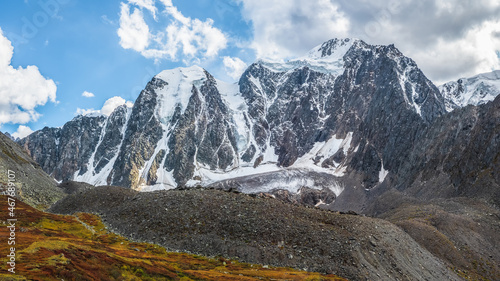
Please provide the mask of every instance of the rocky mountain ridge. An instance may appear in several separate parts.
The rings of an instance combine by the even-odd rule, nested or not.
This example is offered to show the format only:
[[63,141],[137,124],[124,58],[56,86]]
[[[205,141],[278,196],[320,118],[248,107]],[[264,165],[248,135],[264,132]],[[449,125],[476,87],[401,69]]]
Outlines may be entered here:
[[[438,90],[418,68],[414,61],[406,57],[393,46],[374,46],[357,39],[333,39],[315,48],[304,57],[284,63],[259,61],[248,67],[237,84],[228,84],[218,80],[199,67],[182,68],[164,71],[153,78],[142,92],[131,109],[119,107],[108,118],[101,116],[79,116],[60,128],[43,128],[19,142],[41,166],[48,173],[60,181],[72,180],[83,181],[96,185],[111,184],[145,190],[165,189],[181,186],[207,185],[224,180],[265,173],[281,172],[292,169],[324,174],[333,179],[355,175],[360,176],[363,188],[371,188],[384,181],[386,175],[399,166],[413,145],[415,134],[445,112],[444,101]],[[313,184],[305,185],[310,188],[323,189]],[[298,189],[293,184],[284,189]]]

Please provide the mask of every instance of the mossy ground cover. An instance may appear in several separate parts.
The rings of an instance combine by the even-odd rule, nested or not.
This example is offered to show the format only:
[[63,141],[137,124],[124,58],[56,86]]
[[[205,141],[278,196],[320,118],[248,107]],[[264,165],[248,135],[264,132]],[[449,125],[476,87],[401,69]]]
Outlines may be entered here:
[[16,217],[16,259],[15,274],[8,273],[7,256],[12,246],[7,244],[7,238],[10,233],[6,226],[8,217],[6,196],[0,196],[0,280],[346,280],[332,275],[324,275],[285,268],[276,268],[242,263],[222,258],[215,259],[181,253],[172,253],[157,245],[133,242],[108,231],[98,216],[84,213],[80,213],[74,216],[63,216],[42,212],[18,201],[15,211]]

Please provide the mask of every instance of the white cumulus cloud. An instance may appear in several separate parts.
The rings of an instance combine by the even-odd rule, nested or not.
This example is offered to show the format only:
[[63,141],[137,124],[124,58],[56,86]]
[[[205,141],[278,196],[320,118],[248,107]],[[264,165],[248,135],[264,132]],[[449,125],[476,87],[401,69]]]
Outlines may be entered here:
[[129,101],[127,101],[121,97],[117,96],[115,96],[111,98],[107,100],[106,100],[103,106],[100,110],[96,110],[92,108],[91,109],[87,109],[77,108],[76,115],[89,115],[94,116],[103,115],[108,116],[118,107],[122,105],[126,105],[129,108],[133,106],[133,102]]
[[7,123],[22,124],[37,120],[41,116],[34,108],[45,105],[49,101],[56,103],[56,95],[57,87],[53,80],[44,78],[36,66],[31,66],[14,68],[11,64],[11,61],[14,49],[11,43],[7,38],[3,36],[3,32],[0,27],[0,116],[0,125]]
[[83,98],[84,97],[90,98],[96,96],[92,93],[87,91],[84,91],[82,94]]
[[241,74],[244,72],[247,67],[247,64],[240,59],[236,57],[230,57],[226,56],[223,58],[223,62],[227,75],[235,80],[240,78]]
[[17,131],[12,134],[12,137],[16,138],[14,139],[21,138],[21,139],[29,135],[34,132],[32,129],[27,126],[21,125],[20,125],[17,130]]
[[128,107],[132,107],[133,105],[134,104],[130,101],[127,101],[121,97],[117,96],[116,96],[107,100],[104,104],[101,110],[101,113],[107,116],[108,116],[118,107],[122,105],[126,105]]
[[[128,0],[128,3],[121,3],[120,22],[120,27],[118,31],[121,46],[126,49],[132,49],[142,54],[145,58],[178,60],[182,57],[184,60],[188,61],[193,58],[207,58],[215,56],[222,50],[226,48],[228,41],[225,34],[219,29],[215,27],[212,19],[208,19],[204,21],[184,16],[173,4],[171,0],[160,0],[163,11],[162,15],[166,18],[168,23],[155,33],[151,33],[150,28],[146,23],[143,12],[138,8],[144,8],[150,12],[155,19],[156,17],[156,9],[155,2],[143,0]],[[131,15],[130,8],[136,6],[136,7]]]

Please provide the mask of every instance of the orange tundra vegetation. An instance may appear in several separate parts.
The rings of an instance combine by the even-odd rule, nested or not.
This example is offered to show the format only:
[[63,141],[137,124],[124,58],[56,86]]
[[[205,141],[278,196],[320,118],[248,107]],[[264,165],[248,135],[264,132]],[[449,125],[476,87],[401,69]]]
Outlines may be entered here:
[[325,275],[286,268],[277,268],[248,264],[222,258],[215,259],[182,253],[172,253],[157,245],[133,242],[108,231],[98,216],[84,213],[79,213],[74,216],[64,216],[42,212],[18,201],[15,209],[16,221],[16,259],[15,274],[9,273],[7,263],[11,245],[8,245],[7,239],[10,232],[7,226],[8,213],[7,196],[0,196],[0,280],[167,280],[347,280],[333,275]]

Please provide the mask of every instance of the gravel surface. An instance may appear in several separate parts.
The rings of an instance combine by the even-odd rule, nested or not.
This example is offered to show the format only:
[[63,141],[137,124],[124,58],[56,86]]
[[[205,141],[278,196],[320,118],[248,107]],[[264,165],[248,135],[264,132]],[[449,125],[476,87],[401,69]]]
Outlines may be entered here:
[[225,256],[247,262],[292,267],[306,270],[333,273],[351,280],[461,280],[440,261],[417,243],[407,234],[396,226],[384,220],[291,205],[274,199],[256,198],[247,195],[213,190],[178,190],[141,193],[118,187],[98,187],[94,189],[81,189],[52,206],[51,212],[66,214],[81,211],[100,214],[111,230],[135,240],[157,243],[171,250],[185,251],[210,256]]

